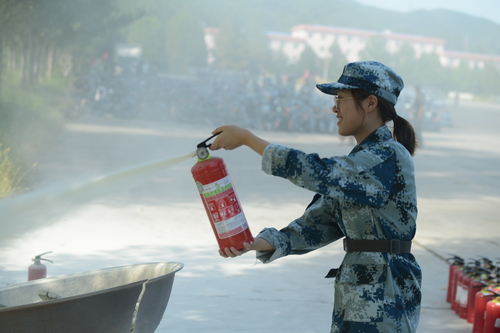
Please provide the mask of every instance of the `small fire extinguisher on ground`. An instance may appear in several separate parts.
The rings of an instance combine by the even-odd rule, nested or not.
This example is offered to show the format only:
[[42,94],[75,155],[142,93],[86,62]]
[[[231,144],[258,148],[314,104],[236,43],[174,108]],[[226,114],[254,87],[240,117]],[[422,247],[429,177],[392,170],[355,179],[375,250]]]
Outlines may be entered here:
[[28,271],[28,281],[36,280],[37,279],[46,278],[47,274],[47,270],[46,266],[41,263],[41,260],[49,261],[49,262],[53,263],[52,261],[41,257],[44,255],[52,252],[53,251],[49,251],[36,256],[32,260],[34,263],[29,266]]
[[207,149],[211,146],[205,143],[220,133],[218,133],[197,145],[197,154],[198,160],[191,170],[194,179],[220,249],[223,250],[227,247],[234,247],[239,250],[244,248],[243,242],[251,243],[254,240],[248,225],[223,159],[219,157],[212,157]]
[[456,284],[454,280],[455,275],[455,271],[462,268],[464,264],[464,259],[460,257],[456,256],[452,256],[454,257],[447,259],[447,261],[452,260],[453,260],[449,267],[448,284],[446,301],[451,304],[453,300],[454,302],[456,289]]
[[487,303],[486,308],[484,324],[484,333],[500,333],[500,291],[497,287],[491,291],[497,296]]
[[495,294],[488,288],[483,288],[481,291],[476,293],[475,309],[474,310],[475,312],[472,333],[484,333],[484,323],[486,315],[486,309],[487,303],[495,298]]

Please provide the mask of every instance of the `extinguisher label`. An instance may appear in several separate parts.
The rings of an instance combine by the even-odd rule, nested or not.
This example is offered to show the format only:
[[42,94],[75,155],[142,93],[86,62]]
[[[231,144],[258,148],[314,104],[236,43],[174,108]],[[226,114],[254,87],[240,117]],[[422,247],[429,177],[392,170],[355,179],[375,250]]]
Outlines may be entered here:
[[455,296],[456,301],[459,305],[463,307],[467,307],[468,301],[468,288],[464,288],[464,286],[462,285],[457,285],[456,292],[456,298]]
[[216,229],[218,235],[220,239],[228,238],[242,232],[248,228],[248,225],[231,183],[229,176],[227,176],[217,181],[206,185],[205,184],[200,192],[208,208]]
[[494,328],[495,327],[496,328],[500,328],[500,318],[497,318],[495,322]]

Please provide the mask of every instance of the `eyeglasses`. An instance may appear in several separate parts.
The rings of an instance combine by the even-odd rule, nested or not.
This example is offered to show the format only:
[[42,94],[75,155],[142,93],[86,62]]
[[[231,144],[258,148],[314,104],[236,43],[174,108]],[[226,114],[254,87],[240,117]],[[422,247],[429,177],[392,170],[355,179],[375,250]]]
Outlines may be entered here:
[[338,101],[350,99],[351,99],[355,98],[351,96],[352,97],[338,97],[336,94],[334,97],[334,108],[339,108],[339,106]]

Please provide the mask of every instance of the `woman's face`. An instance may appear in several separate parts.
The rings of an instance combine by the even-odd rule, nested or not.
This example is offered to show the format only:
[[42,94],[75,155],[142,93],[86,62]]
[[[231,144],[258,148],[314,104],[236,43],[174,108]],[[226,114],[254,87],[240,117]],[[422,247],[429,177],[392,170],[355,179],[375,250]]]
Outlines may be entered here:
[[335,113],[338,120],[337,124],[338,130],[339,135],[345,136],[349,136],[351,135],[356,137],[358,133],[362,130],[364,119],[364,114],[363,110],[359,110],[355,101],[350,91],[348,90],[339,90],[338,93],[337,107],[334,106],[332,110]]

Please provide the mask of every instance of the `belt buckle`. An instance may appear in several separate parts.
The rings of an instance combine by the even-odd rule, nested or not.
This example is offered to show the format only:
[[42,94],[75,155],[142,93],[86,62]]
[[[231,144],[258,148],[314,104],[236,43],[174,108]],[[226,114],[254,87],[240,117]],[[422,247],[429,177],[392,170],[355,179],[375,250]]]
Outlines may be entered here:
[[393,254],[397,254],[401,253],[400,242],[400,240],[396,239],[392,239],[390,242],[390,253]]

